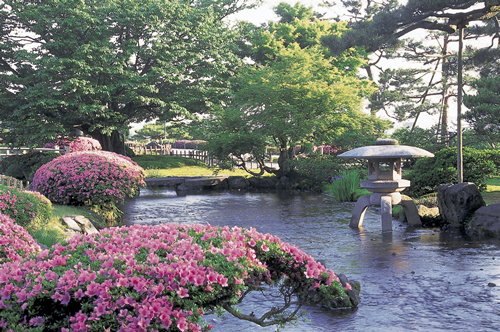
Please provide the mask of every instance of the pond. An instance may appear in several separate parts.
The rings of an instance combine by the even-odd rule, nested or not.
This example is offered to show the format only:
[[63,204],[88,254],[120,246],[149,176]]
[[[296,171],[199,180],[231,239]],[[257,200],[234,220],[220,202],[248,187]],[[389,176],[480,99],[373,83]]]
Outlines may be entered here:
[[[331,269],[361,283],[361,303],[357,309],[326,310],[320,307],[307,307],[309,322],[301,322],[296,326],[288,326],[283,331],[457,331],[497,331],[500,324],[500,239],[471,237],[457,230],[442,230],[438,228],[413,228],[394,220],[392,233],[381,233],[380,211],[371,206],[365,216],[363,229],[355,230],[348,226],[353,206],[336,204],[328,196],[315,194],[279,192],[206,192],[177,195],[175,191],[158,189],[144,189],[139,196],[128,201],[123,207],[125,224],[156,224],[169,222],[254,227],[261,232],[278,236],[284,241],[296,245]],[[261,327],[249,322],[241,321],[227,314],[221,318],[214,315],[205,317],[214,327],[213,331],[276,331],[275,327]],[[242,310],[246,313],[256,310],[269,300],[257,295],[245,300]]]

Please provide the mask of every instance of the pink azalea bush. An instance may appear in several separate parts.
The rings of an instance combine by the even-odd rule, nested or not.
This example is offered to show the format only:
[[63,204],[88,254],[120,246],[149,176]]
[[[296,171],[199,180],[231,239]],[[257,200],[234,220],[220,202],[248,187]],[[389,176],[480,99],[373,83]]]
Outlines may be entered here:
[[13,219],[4,214],[0,214],[0,266],[5,263],[9,262],[14,263],[19,263],[30,254],[41,251],[40,247],[26,230],[22,227],[15,223]]
[[64,146],[68,146],[71,153],[81,151],[86,151],[101,150],[102,146],[98,140],[91,138],[82,136],[74,139],[75,140],[70,140],[66,138],[59,137],[55,142],[46,143],[44,147],[53,148],[57,145],[60,147]]
[[37,192],[17,189],[16,188],[0,185],[0,213],[6,215],[15,220],[16,223],[30,231],[33,231],[42,227],[50,220],[52,209],[52,204],[46,197]]
[[73,205],[92,205],[103,206],[109,204],[122,203],[126,197],[132,197],[138,194],[141,186],[145,186],[145,170],[129,158],[112,152],[104,151],[82,151],[63,155],[42,166],[35,172],[32,183],[34,190],[38,191],[50,199],[53,203]]
[[[315,261],[311,256],[271,235],[259,233],[254,229],[249,229],[195,225],[166,224],[157,226],[136,225],[129,227],[108,228],[95,235],[79,235],[25,260],[22,264],[6,263],[0,266],[0,327],[5,331],[161,331],[205,331],[213,328],[201,319],[206,311],[228,304],[235,304],[249,292],[263,285],[288,285],[301,297],[313,295],[316,300],[342,298],[352,287],[347,283],[343,286],[336,274]],[[349,307],[358,305],[348,302]]]

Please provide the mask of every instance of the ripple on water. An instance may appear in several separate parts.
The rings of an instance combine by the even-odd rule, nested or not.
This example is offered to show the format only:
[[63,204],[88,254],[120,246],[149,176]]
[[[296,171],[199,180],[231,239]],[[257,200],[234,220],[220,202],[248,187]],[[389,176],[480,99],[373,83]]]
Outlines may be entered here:
[[[362,302],[357,310],[328,310],[318,307],[308,307],[310,322],[302,322],[296,327],[287,327],[284,331],[425,331],[497,331],[500,324],[500,287],[489,287],[488,283],[500,284],[500,241],[496,239],[472,238],[457,231],[442,231],[438,229],[411,228],[394,221],[392,234],[381,234],[380,213],[376,208],[368,208],[362,230],[354,230],[348,227],[353,206],[336,205],[324,195],[277,193],[212,192],[178,196],[175,191],[146,189],[137,197],[128,201],[123,207],[125,224],[200,223],[246,227],[255,227],[259,232],[275,234],[285,241],[296,245],[338,273],[344,273],[350,278],[362,282]],[[214,324],[214,331],[275,331],[274,327],[262,328],[227,315],[222,318],[207,316],[207,321]],[[264,302],[272,306],[272,300],[258,295],[245,299],[244,310],[258,312]]]

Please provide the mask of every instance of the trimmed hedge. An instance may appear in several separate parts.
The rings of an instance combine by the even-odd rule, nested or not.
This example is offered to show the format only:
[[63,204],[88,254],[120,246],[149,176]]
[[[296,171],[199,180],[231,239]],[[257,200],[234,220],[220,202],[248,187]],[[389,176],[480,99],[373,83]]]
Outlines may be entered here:
[[0,162],[0,174],[10,176],[23,181],[23,182],[32,181],[32,178],[37,169],[61,155],[60,153],[54,152],[49,152],[33,151],[26,154],[12,155],[2,159]]

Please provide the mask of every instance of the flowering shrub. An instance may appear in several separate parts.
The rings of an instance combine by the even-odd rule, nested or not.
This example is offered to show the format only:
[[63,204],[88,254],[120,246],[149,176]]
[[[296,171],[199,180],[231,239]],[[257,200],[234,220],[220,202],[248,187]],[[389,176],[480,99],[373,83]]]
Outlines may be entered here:
[[109,204],[122,203],[126,197],[132,197],[139,193],[139,187],[144,186],[145,170],[129,158],[112,152],[104,151],[82,151],[61,156],[44,165],[37,170],[33,179],[33,188],[46,196],[53,202],[58,204],[81,205],[92,205],[103,206]]
[[5,263],[10,262],[20,262],[31,253],[35,253],[41,251],[41,249],[28,232],[22,227],[16,224],[14,220],[5,214],[0,214],[0,266]]
[[37,192],[16,189],[11,187],[0,185],[0,213],[6,215],[15,220],[16,223],[30,231],[33,231],[41,227],[48,222],[51,216],[52,208],[51,202],[44,196]]
[[[0,325],[4,330],[49,331],[203,331],[212,329],[201,319],[205,312],[217,307],[230,308],[251,291],[265,284],[286,286],[301,298],[310,298],[327,300],[345,297],[352,287],[348,283],[342,284],[336,274],[297,248],[281,241],[276,237],[249,229],[192,225],[167,224],[156,226],[140,225],[108,228],[95,235],[79,235],[40,253],[37,257],[26,259],[22,264],[6,263],[0,266]],[[273,308],[274,316],[284,317],[283,309]],[[358,305],[347,300],[346,306]]]
[[53,148],[57,145],[58,146],[68,146],[71,153],[73,152],[84,151],[101,150],[102,147],[99,141],[95,139],[81,136],[73,140],[69,140],[66,138],[59,138],[54,142],[46,143],[44,147]]
[[316,151],[317,151],[322,154],[326,154],[328,155],[333,154],[337,154],[340,150],[341,152],[341,147],[334,146],[328,145],[317,146]]

